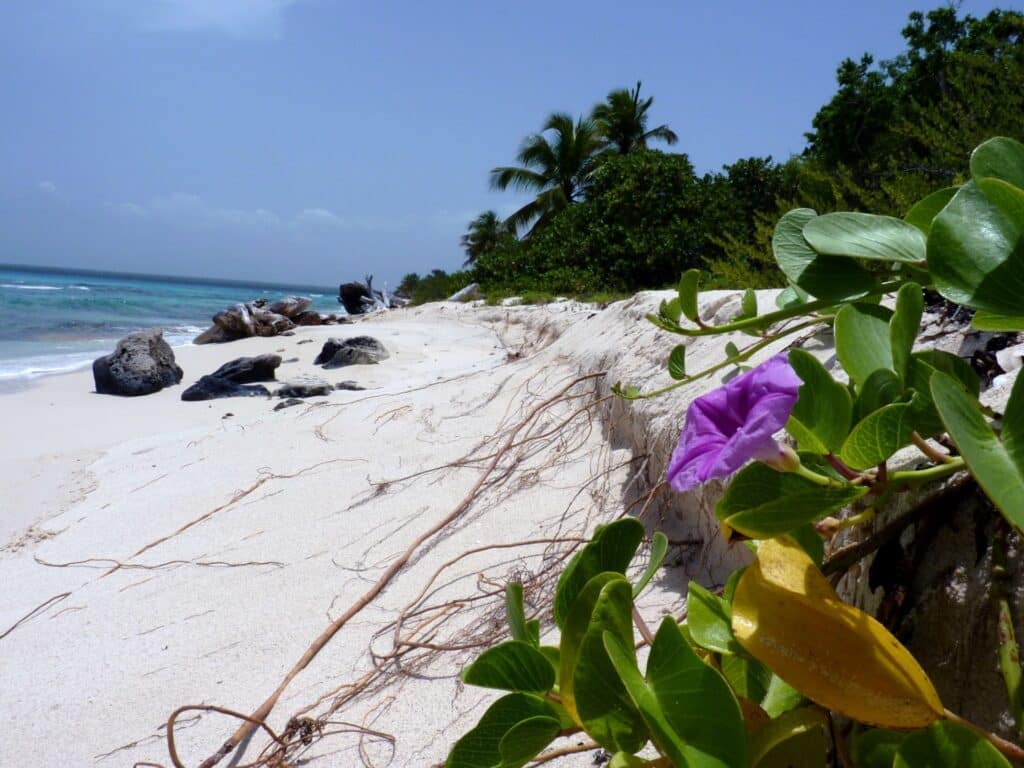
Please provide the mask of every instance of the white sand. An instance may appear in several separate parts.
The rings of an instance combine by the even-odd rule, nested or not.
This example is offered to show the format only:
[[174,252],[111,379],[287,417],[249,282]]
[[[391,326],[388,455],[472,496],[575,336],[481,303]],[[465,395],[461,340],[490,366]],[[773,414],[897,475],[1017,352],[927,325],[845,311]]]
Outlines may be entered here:
[[[641,320],[662,297],[650,294],[602,312],[577,305],[504,310],[436,305],[338,327],[299,329],[295,336],[179,349],[178,359],[186,373],[182,385],[136,399],[96,395],[88,371],[47,378],[28,390],[0,396],[0,543],[0,635],[20,621],[0,642],[0,765],[123,766],[143,759],[167,765],[166,717],[182,704],[213,704],[249,713],[265,699],[324,627],[355,601],[413,539],[451,511],[481,477],[506,428],[578,375],[604,367],[610,374],[573,390],[582,396],[548,410],[529,433],[543,438],[512,449],[463,516],[426,547],[382,594],[339,633],[285,692],[268,721],[279,732],[292,715],[373,669],[368,647],[385,654],[391,647],[391,633],[373,639],[420,590],[442,562],[480,545],[588,533],[596,522],[611,519],[658,480],[678,429],[686,393],[633,405],[613,402],[556,427],[619,378],[651,387],[669,382],[662,365],[673,341]],[[455,674],[473,652],[449,652],[390,668],[384,684],[340,708],[330,720],[360,723],[395,736],[394,748],[377,738],[362,742],[373,765],[428,766],[443,760],[454,740],[473,725],[495,694],[462,686]],[[279,380],[316,375],[334,382],[351,378],[368,391],[338,393],[278,412],[263,397],[181,403],[181,389],[233,357],[273,351],[300,361],[281,365]],[[541,565],[545,545],[488,551],[460,561],[440,579],[431,603],[473,598]],[[326,337],[367,333],[381,339],[393,356],[379,365],[321,371],[310,364]],[[214,752],[238,723],[216,714],[189,712],[175,730],[182,760],[193,766]],[[499,601],[472,600],[429,641],[456,644],[501,626]],[[661,495],[646,517],[663,526],[682,510],[684,526],[672,536],[715,537],[703,500]],[[341,733],[317,741],[303,756],[316,765],[362,765],[357,735]],[[650,599],[649,618],[681,600],[686,568],[665,568]],[[694,561],[706,581],[728,571],[728,556],[712,547]],[[478,459],[466,465],[390,482],[461,458],[478,449]],[[249,746],[242,762],[252,761],[268,740],[260,734]],[[553,761],[560,766],[590,765],[593,754]],[[684,549],[673,552],[672,562],[688,564]]]

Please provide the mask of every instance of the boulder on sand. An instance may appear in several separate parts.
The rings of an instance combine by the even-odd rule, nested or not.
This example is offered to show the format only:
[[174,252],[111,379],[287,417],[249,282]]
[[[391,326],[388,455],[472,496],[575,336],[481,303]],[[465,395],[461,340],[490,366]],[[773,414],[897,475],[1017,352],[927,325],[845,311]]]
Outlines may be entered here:
[[269,397],[269,391],[263,385],[249,385],[241,384],[222,378],[210,375],[205,375],[184,391],[181,396],[182,401],[199,401],[230,397],[249,396],[260,396]]
[[292,321],[299,326],[312,326],[321,325],[331,321],[328,318],[323,316],[318,312],[307,310],[299,313],[291,317]]
[[339,301],[344,307],[347,313],[351,315],[363,314],[366,310],[367,306],[372,306],[374,302],[374,298],[367,286],[362,283],[355,282],[341,284],[339,288]]
[[267,308],[269,312],[285,316],[290,319],[294,319],[298,315],[305,312],[312,303],[312,299],[298,296],[288,296],[271,303]]
[[290,296],[269,304],[266,299],[259,299],[249,302],[236,304],[215,314],[212,319],[213,325],[194,339],[193,343],[199,344],[212,343],[220,343],[253,336],[268,337],[286,333],[296,327],[290,316],[303,314],[312,300],[302,297]]
[[324,344],[314,363],[329,368],[335,368],[357,364],[375,364],[382,360],[391,357],[381,342],[370,336],[359,336],[347,339],[330,338]]
[[328,395],[334,391],[334,385],[321,380],[311,380],[300,382],[290,382],[286,383],[274,393],[276,397],[283,398],[308,398]]
[[235,338],[243,338],[255,335],[255,324],[250,307],[245,304],[239,303],[217,313],[212,318],[213,323]]
[[128,335],[120,340],[112,354],[97,359],[92,363],[96,393],[129,396],[146,395],[180,382],[184,373],[176,363],[173,351],[162,336],[162,331],[156,329]]
[[224,364],[210,375],[214,377],[225,379],[239,384],[275,380],[275,372],[282,362],[281,356],[276,354],[264,354],[253,357],[241,357]]

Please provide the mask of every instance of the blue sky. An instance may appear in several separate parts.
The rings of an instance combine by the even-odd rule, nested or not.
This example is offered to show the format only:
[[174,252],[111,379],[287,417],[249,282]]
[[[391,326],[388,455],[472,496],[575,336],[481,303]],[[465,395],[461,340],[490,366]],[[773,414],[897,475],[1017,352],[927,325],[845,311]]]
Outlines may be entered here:
[[[4,4],[0,34],[0,262],[331,285],[370,272],[394,285],[405,272],[457,268],[463,259],[457,241],[471,217],[488,207],[509,213],[521,199],[488,190],[488,169],[512,162],[519,141],[555,109],[583,113],[611,89],[643,80],[645,92],[654,95],[653,119],[670,124],[699,171],[710,171],[741,157],[798,153],[813,115],[834,91],[834,70],[842,58],[870,51],[887,58],[901,51],[900,31],[910,10],[934,7],[900,0],[835,1],[683,0],[626,5],[608,2],[356,2],[352,0],[16,0]],[[998,4],[967,0],[961,10],[980,16]]]

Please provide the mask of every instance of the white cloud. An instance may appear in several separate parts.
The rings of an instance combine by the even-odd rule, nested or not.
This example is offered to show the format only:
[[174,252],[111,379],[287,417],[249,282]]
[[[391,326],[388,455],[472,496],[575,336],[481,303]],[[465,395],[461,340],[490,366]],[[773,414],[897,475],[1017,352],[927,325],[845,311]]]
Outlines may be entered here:
[[45,194],[51,195],[56,193],[57,189],[56,185],[52,181],[44,180],[37,183],[37,189]]
[[175,193],[156,197],[147,204],[128,202],[107,206],[122,214],[139,218],[150,218],[176,221],[194,226],[272,229],[280,227],[282,223],[279,216],[265,208],[247,209],[227,208],[211,204],[194,194]]
[[296,224],[305,224],[305,223],[326,225],[340,227],[348,227],[347,222],[336,214],[324,208],[308,208],[301,211],[295,218]]
[[242,38],[279,38],[283,32],[285,12],[292,6],[296,5],[300,0],[157,0],[143,6],[146,10],[145,25],[158,29],[181,30],[211,30]]

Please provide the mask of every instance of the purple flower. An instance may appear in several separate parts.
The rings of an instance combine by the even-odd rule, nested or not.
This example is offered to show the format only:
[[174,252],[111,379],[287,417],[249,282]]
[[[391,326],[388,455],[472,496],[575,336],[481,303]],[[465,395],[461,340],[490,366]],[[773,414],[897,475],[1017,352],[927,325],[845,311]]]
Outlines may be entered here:
[[785,355],[780,354],[732,380],[725,385],[693,401],[687,411],[685,426],[669,463],[667,478],[671,487],[677,491],[685,491],[711,478],[725,477],[737,471],[751,459],[770,460],[778,458],[781,450],[773,437],[786,423],[797,400],[798,390],[802,383],[789,364]]

